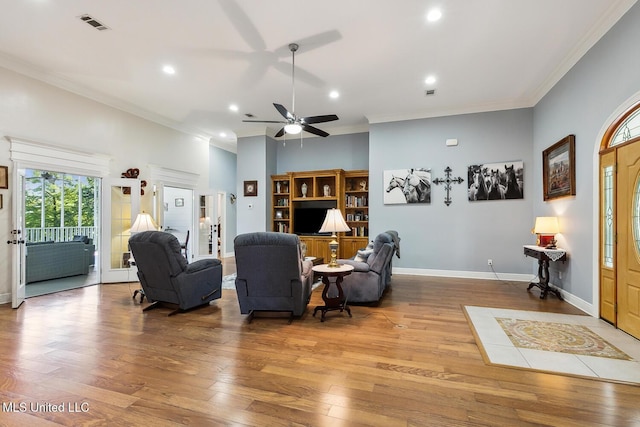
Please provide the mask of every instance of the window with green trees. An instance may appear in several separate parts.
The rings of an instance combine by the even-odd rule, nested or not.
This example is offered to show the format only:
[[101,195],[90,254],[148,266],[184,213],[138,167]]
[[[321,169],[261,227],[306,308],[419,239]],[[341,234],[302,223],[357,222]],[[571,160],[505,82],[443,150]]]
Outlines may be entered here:
[[25,196],[25,228],[32,229],[58,228],[71,230],[89,227],[97,227],[97,222],[99,195],[99,178],[36,170],[27,170],[25,176],[26,181]]

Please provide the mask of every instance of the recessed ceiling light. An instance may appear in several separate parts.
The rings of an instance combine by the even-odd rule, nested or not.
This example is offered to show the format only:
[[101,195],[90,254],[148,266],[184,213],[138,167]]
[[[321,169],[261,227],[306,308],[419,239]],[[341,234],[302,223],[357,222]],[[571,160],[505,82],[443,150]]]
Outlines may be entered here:
[[425,84],[430,85],[434,84],[436,81],[436,80],[435,76],[431,75],[429,76],[427,76],[425,80]]
[[239,111],[239,107],[235,104],[231,104],[230,106],[229,104],[229,110],[234,111],[232,112],[236,112]]
[[334,90],[330,92],[329,95],[330,98],[335,99],[339,98],[340,95],[338,91]]
[[224,132],[220,132],[219,135],[220,137],[224,138],[228,135]]
[[435,22],[441,19],[442,15],[442,12],[438,9],[434,9],[430,11],[429,11],[427,15],[427,21],[431,22]]
[[172,75],[176,73],[175,69],[173,66],[169,65],[165,65],[164,67],[163,65],[163,72],[167,74]]

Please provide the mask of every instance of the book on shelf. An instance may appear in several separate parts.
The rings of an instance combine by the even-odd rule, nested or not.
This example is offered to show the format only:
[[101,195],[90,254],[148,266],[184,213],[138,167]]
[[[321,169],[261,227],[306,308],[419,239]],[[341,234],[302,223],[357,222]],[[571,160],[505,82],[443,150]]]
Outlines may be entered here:
[[360,227],[352,227],[351,235],[354,237],[364,237],[368,235],[368,231],[367,227],[363,226],[358,226]]
[[349,207],[364,207],[368,206],[368,203],[367,196],[361,196],[347,195],[346,198],[346,206]]

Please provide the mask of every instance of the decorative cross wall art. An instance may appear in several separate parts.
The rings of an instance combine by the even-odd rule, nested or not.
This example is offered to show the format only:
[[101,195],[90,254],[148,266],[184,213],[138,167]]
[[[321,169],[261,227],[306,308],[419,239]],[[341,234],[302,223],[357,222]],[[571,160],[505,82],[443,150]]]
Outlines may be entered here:
[[452,170],[448,165],[445,170],[445,179],[440,178],[434,179],[433,183],[437,185],[444,183],[446,192],[445,203],[448,207],[452,202],[450,195],[450,190],[452,189],[451,184],[456,183],[460,183],[464,182],[464,179],[460,177],[455,178],[451,178],[451,174]]

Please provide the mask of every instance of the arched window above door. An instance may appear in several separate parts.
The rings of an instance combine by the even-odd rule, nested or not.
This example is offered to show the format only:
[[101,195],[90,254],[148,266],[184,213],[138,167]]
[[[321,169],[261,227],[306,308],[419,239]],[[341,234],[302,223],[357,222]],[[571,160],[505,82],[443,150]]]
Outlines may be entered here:
[[613,147],[640,137],[640,104],[636,104],[636,105],[620,118],[620,119],[612,128],[612,136],[608,138],[608,141],[605,141],[607,147]]

